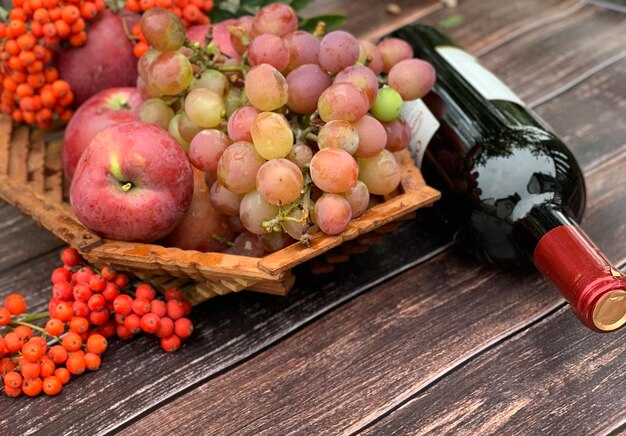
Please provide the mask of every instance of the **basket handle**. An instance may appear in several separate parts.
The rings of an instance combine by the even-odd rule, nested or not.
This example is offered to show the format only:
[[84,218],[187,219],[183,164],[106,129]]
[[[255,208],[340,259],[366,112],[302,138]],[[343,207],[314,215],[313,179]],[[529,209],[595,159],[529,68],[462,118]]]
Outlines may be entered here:
[[31,216],[45,228],[65,242],[82,252],[86,252],[102,243],[101,238],[96,234],[81,224],[64,206],[42,194],[36,193],[31,186],[22,183],[18,184],[6,175],[0,173],[0,198],[19,209],[25,214]]

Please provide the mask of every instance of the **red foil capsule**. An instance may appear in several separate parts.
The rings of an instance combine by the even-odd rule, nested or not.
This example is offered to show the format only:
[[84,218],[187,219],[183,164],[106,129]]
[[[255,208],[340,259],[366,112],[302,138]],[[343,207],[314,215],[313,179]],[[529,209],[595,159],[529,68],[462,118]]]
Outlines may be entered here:
[[626,324],[626,278],[608,261],[580,228],[572,225],[563,225],[550,230],[540,240],[534,252],[533,258],[537,269],[547,277],[558,289],[567,300],[575,313],[583,323],[593,330],[603,332],[617,330]]

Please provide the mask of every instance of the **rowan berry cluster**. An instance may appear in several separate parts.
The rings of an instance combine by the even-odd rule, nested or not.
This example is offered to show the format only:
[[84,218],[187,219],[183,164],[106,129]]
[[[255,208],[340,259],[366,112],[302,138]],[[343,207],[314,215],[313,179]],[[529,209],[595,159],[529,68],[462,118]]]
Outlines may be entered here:
[[72,117],[71,103],[75,99],[68,83],[60,78],[58,71],[52,64],[54,48],[65,41],[73,46],[81,46],[87,41],[86,24],[96,16],[98,12],[106,7],[103,0],[14,0],[7,22],[0,22],[0,81],[2,89],[0,96],[0,111],[10,116],[16,121],[45,128],[51,126],[55,120],[67,121]]
[[[213,0],[126,0],[126,7],[130,10],[135,12],[142,13],[155,7],[167,9],[174,13],[182,22],[185,28],[195,25],[202,25],[211,23],[207,15],[213,8]],[[135,45],[133,50],[136,57],[140,57],[149,50],[149,46],[145,38],[142,33],[139,22],[132,27],[131,32],[138,40]]]
[[[48,395],[57,395],[71,377],[100,368],[102,355],[108,346],[107,340],[116,336],[122,339],[129,339],[141,332],[154,334],[160,339],[161,347],[169,353],[181,347],[181,341],[190,336],[193,330],[192,322],[186,317],[191,311],[191,305],[179,288],[170,288],[165,291],[163,300],[159,299],[156,289],[147,283],[141,283],[133,289],[126,274],[114,271],[107,266],[98,272],[86,265],[76,249],[68,248],[62,252],[63,267],[56,268],[51,275],[53,286],[48,313],[26,314],[27,305],[24,296],[17,294],[8,295],[0,309],[0,374],[3,378],[5,394],[14,397],[23,393],[28,396],[36,396],[43,392]],[[43,327],[33,323],[44,318],[48,320]]]

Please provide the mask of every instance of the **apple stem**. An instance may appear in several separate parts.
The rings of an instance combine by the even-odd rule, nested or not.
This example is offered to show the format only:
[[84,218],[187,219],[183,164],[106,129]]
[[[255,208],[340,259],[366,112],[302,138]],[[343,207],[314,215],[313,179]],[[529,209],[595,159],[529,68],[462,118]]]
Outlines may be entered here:
[[130,190],[133,186],[131,182],[127,182],[121,187],[124,192],[126,192]]

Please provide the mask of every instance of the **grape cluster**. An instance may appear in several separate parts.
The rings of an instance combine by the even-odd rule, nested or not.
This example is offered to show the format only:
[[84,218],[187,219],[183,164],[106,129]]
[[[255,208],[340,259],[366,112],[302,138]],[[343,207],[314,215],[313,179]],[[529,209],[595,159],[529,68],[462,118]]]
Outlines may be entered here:
[[[183,341],[193,333],[193,323],[186,317],[191,311],[191,306],[179,288],[170,288],[165,291],[163,300],[159,299],[156,291],[150,284],[142,283],[133,290],[129,289],[129,277],[106,266],[98,273],[84,263],[76,249],[68,248],[62,252],[61,258],[64,264],[51,273],[52,293],[47,312],[26,314],[27,304],[22,294],[12,294],[6,297],[4,306],[0,306],[0,375],[4,382],[4,393],[15,398],[22,393],[28,396],[37,396],[42,392],[48,395],[57,395],[71,377],[100,368],[102,355],[108,347],[107,340],[116,336],[122,339],[129,339],[141,332],[155,335],[160,339],[161,347],[167,352],[177,351]],[[44,327],[34,324],[38,320],[47,320]]]
[[72,115],[71,104],[75,99],[68,83],[60,79],[58,71],[52,64],[54,49],[61,43],[66,41],[72,46],[81,46],[87,41],[86,23],[93,19],[106,6],[103,0],[12,0],[13,7],[6,23],[0,22],[0,79],[2,84],[0,96],[0,112],[11,116],[14,121],[48,128],[56,119],[66,123]]
[[427,62],[413,58],[412,46],[401,40],[389,37],[375,45],[342,30],[324,34],[322,23],[313,34],[298,30],[297,14],[287,4],[277,3],[262,7],[255,16],[244,16],[229,26],[230,44],[217,44],[208,35],[204,44],[190,42],[185,38],[184,27],[178,18],[168,11],[156,8],[143,15],[140,26],[150,48],[139,60],[139,88],[147,98],[140,111],[140,118],[168,130],[187,152],[193,167],[206,173],[210,199],[233,231],[242,232],[229,249],[239,254],[258,255],[281,248],[294,240],[307,241],[317,230],[333,236],[345,230],[350,221],[364,213],[371,201],[370,197],[393,194],[400,182],[400,169],[393,153],[408,147],[410,128],[400,115],[404,101],[418,99],[429,91],[435,80],[434,69]]

